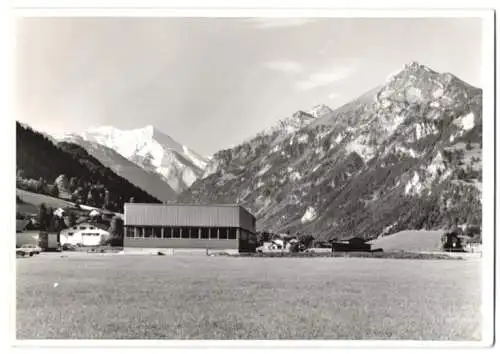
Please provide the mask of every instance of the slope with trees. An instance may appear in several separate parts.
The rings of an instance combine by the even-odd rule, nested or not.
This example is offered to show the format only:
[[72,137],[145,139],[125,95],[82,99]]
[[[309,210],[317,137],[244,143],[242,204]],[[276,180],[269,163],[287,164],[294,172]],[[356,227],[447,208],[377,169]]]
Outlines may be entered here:
[[123,211],[123,204],[131,198],[138,202],[159,203],[158,199],[132,184],[104,166],[96,159],[79,146],[71,143],[63,143],[56,145],[43,135],[16,122],[16,157],[17,177],[16,184],[18,188],[52,196],[69,198],[76,203],[117,211]]

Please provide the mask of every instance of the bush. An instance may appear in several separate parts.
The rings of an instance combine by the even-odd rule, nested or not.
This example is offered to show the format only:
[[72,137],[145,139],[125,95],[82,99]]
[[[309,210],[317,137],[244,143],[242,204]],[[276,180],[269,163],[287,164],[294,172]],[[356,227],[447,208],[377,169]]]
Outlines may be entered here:
[[290,244],[290,252],[293,253],[298,253],[299,251],[299,243],[297,242]]

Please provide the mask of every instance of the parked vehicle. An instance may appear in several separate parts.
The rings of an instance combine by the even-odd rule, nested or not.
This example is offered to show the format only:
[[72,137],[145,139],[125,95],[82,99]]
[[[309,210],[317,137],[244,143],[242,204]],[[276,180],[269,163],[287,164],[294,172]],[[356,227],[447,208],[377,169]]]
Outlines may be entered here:
[[76,246],[68,243],[66,243],[62,245],[61,248],[64,251],[74,251],[76,250]]
[[30,244],[25,244],[18,248],[16,248],[16,255],[22,256],[26,256],[27,255],[31,257],[32,256],[40,253],[41,252],[41,248],[36,245]]
[[270,253],[283,252],[284,250],[281,244],[273,242],[264,242],[264,244],[256,249],[256,252],[259,253]]

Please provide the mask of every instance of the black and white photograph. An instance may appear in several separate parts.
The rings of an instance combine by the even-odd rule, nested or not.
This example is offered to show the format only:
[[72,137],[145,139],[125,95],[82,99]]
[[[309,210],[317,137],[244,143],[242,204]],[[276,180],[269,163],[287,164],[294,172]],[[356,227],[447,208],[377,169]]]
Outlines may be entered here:
[[118,345],[132,340],[164,342],[181,341],[291,341],[343,343],[409,341],[486,346],[493,344],[494,171],[493,30],[494,11],[321,12],[207,12],[109,14],[20,12],[14,16],[13,110],[10,121],[15,128],[15,243],[9,248],[15,285],[12,309],[16,345],[57,341],[71,345],[97,340]]

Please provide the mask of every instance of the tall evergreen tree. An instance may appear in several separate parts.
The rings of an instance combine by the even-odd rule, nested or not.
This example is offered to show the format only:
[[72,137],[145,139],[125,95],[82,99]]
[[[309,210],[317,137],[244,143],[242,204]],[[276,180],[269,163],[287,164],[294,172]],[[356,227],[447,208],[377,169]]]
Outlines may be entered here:
[[46,205],[43,203],[39,206],[38,219],[39,226],[41,231],[47,231],[49,227],[49,223],[47,219],[47,213],[48,211]]

